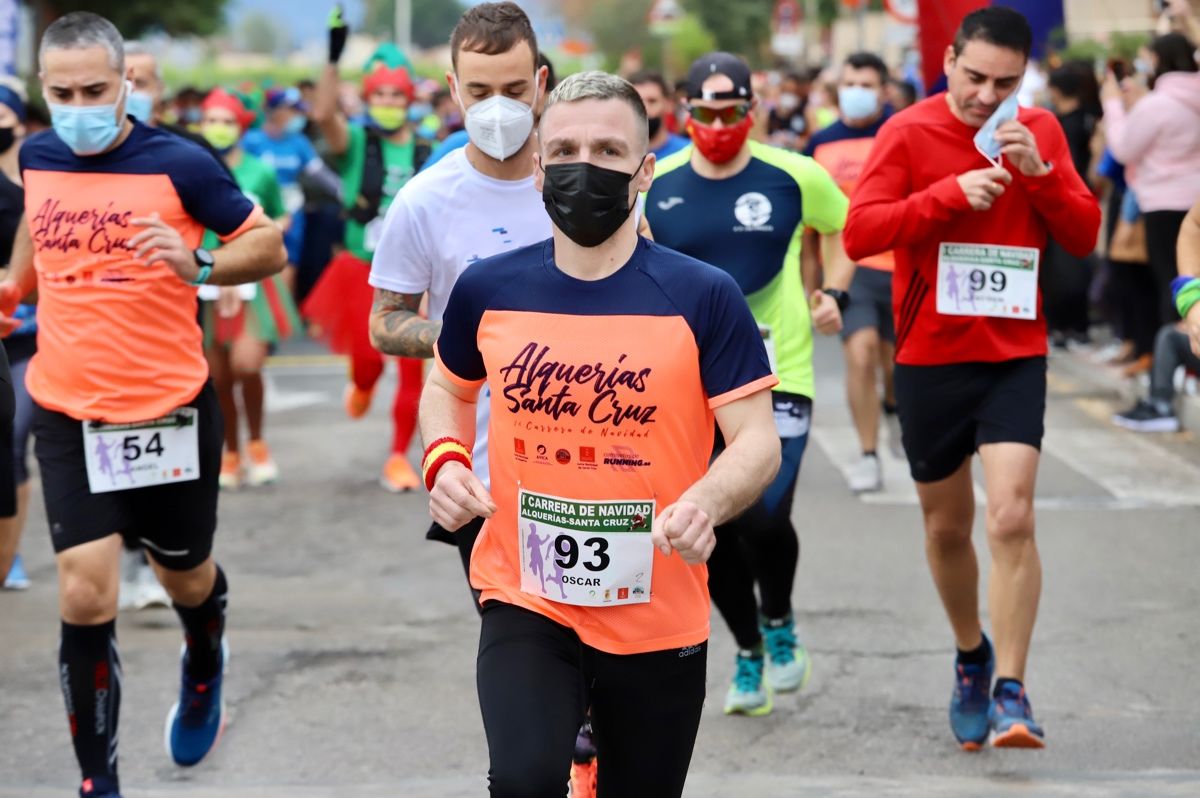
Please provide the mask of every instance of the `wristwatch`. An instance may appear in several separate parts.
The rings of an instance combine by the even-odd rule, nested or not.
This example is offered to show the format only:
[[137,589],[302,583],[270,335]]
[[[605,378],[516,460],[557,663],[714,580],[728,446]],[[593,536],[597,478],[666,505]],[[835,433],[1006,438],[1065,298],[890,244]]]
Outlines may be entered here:
[[194,286],[199,286],[205,284],[208,280],[213,270],[215,262],[214,258],[211,252],[203,248],[195,248],[193,253],[196,263],[199,267],[199,271],[196,277],[190,284]]
[[822,292],[831,297],[836,301],[839,311],[844,313],[848,306],[850,301],[850,293],[836,288],[822,288]]

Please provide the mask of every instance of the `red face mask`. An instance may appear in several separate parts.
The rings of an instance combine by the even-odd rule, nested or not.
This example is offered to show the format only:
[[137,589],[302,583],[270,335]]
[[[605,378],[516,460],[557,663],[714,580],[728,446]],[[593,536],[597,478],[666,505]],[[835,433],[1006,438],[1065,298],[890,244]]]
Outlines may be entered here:
[[693,142],[701,154],[709,161],[718,164],[726,163],[736,157],[746,142],[754,122],[751,115],[747,115],[740,123],[727,127],[717,128],[699,123],[692,119],[688,119],[687,126]]

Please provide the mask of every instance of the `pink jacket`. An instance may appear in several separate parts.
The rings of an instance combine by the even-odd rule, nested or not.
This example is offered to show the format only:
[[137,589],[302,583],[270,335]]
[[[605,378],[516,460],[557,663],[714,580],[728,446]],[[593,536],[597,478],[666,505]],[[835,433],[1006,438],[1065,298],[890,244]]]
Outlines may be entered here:
[[1104,103],[1107,144],[1116,159],[1132,170],[1132,186],[1142,211],[1187,210],[1200,198],[1200,73],[1170,72],[1158,77],[1154,90],[1140,100],[1127,113],[1118,98]]

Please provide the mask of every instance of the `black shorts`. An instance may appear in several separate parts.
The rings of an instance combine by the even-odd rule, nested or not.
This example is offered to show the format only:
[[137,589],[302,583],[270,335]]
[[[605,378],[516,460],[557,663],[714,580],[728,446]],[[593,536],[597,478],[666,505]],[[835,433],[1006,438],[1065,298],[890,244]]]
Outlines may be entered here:
[[935,482],[949,477],[983,445],[994,443],[1021,443],[1040,449],[1043,436],[1047,389],[1047,362],[1044,356],[994,363],[965,363],[931,366],[895,365],[895,389],[903,441],[913,479],[918,482]]
[[477,664],[477,686],[490,756],[490,795],[496,798],[523,796],[564,796],[577,732],[590,706],[597,750],[599,798],[678,798],[683,792],[705,698],[707,642],[688,647],[633,655],[612,655],[584,645],[574,631],[539,614],[511,605],[490,601],[484,606]]
[[33,429],[53,547],[56,553],[120,532],[128,541],[140,542],[157,563],[170,570],[189,570],[203,563],[210,555],[217,521],[218,481],[223,440],[223,422],[215,392],[210,381],[188,405],[197,409],[200,479],[131,490],[94,494],[90,491],[84,449],[82,421],[35,405]]
[[841,340],[845,341],[862,329],[876,329],[884,342],[895,343],[894,323],[892,303],[892,273],[860,265],[856,270],[849,291],[850,301],[842,317]]

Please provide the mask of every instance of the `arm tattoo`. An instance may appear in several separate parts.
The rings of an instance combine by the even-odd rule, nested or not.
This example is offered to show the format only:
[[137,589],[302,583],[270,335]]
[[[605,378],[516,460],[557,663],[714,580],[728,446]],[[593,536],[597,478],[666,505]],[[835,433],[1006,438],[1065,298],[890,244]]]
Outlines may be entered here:
[[377,349],[385,354],[414,358],[432,358],[433,346],[440,332],[441,324],[421,318],[418,312],[423,294],[402,294],[377,288],[371,314],[370,329],[372,341]]

